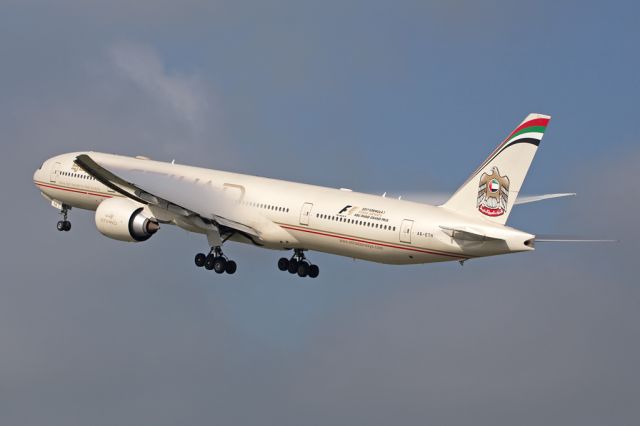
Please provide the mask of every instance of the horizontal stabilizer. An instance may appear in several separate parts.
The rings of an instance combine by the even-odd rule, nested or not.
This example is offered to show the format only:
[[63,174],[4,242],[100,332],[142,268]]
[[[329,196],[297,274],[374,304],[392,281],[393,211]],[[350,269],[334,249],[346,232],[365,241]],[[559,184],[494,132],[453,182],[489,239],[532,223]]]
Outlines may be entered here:
[[546,194],[542,195],[524,196],[517,198],[514,204],[517,205],[526,204],[540,201],[550,199],[568,197],[577,195],[574,193],[558,193],[556,194]]
[[458,229],[440,226],[444,233],[448,235],[454,239],[468,241],[504,241],[503,239],[499,238],[492,237],[465,229]]

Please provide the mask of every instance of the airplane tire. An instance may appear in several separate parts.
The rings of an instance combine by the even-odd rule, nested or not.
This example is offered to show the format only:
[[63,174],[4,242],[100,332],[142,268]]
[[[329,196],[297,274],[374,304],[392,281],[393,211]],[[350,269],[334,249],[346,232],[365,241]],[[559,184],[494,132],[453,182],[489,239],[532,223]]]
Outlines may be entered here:
[[202,267],[204,266],[207,259],[206,255],[202,253],[198,253],[195,257],[195,265],[198,267]]
[[67,232],[71,230],[71,222],[69,221],[63,221],[64,231]]
[[214,259],[213,264],[213,269],[216,273],[221,274],[225,272],[227,262],[226,261],[223,257],[218,257]]
[[297,273],[299,277],[306,277],[309,273],[309,265],[308,263],[303,261],[304,262],[299,262],[297,270]]
[[231,260],[226,262],[225,271],[228,274],[233,274],[235,273],[237,269],[237,265],[235,261],[234,261]]
[[297,273],[298,269],[298,264],[299,262],[295,259],[291,259],[289,262],[288,268],[288,272],[292,274],[293,274]]
[[206,257],[206,258],[204,266],[207,270],[213,270],[214,268],[214,263],[216,258],[211,254]]
[[65,230],[65,226],[63,221],[58,221],[57,224],[57,230],[59,231],[63,231]]
[[315,278],[318,277],[319,273],[319,267],[316,265],[310,265],[309,268],[308,276],[311,278]]
[[277,264],[280,271],[287,271],[289,266],[289,261],[288,259],[283,257],[279,259]]

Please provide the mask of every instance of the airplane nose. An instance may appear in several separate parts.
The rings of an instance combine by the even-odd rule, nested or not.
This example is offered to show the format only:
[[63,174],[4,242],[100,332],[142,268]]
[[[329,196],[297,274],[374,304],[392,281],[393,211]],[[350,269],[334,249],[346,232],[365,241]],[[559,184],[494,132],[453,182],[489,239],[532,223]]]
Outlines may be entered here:
[[34,171],[33,178],[34,182],[43,180],[43,176],[45,165],[47,163],[43,163],[39,168]]

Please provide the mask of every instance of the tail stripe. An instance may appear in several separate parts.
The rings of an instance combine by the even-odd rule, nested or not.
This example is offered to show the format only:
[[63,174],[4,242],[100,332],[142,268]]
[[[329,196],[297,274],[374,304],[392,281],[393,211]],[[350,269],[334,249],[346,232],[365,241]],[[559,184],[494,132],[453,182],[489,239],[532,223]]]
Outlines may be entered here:
[[499,145],[495,149],[477,169],[472,173],[467,182],[497,156],[507,148],[517,143],[531,143],[538,146],[550,119],[548,118],[537,118],[528,121],[522,124],[518,127]]

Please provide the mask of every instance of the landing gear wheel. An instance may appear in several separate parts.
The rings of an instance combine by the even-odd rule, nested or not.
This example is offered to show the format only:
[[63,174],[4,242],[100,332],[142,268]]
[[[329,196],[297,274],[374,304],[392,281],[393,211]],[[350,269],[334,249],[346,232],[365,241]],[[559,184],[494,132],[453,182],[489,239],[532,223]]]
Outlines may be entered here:
[[278,260],[278,269],[281,271],[287,271],[289,266],[289,261],[288,259],[283,257]]
[[231,260],[226,262],[225,271],[228,274],[233,274],[235,273],[237,269],[237,265],[235,261]]
[[303,261],[298,263],[297,273],[299,277],[306,277],[309,273],[309,265],[307,262]]
[[67,221],[63,221],[64,231],[68,232],[69,231],[71,230],[71,222]]
[[213,254],[209,254],[206,258],[204,266],[206,270],[213,270],[214,268],[214,263],[216,258]]
[[195,257],[195,265],[198,267],[202,267],[205,265],[207,258],[207,256],[206,255],[202,253],[198,253]]
[[227,262],[223,257],[216,257],[213,262],[213,269],[216,273],[220,274],[224,273],[226,268]]
[[298,273],[297,272],[298,268],[298,264],[299,262],[295,259],[291,259],[290,261],[289,259],[288,272],[292,274]]
[[308,276],[311,278],[317,278],[319,274],[319,267],[316,265],[310,265],[309,267]]
[[57,224],[57,230],[59,231],[63,231],[65,230],[65,226],[63,221],[58,221]]

